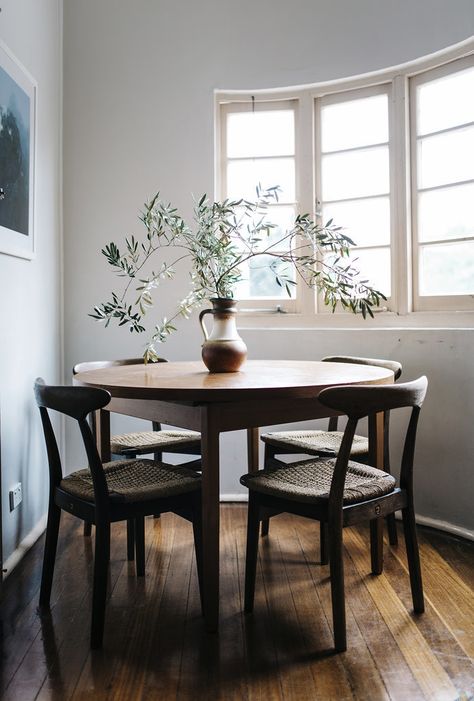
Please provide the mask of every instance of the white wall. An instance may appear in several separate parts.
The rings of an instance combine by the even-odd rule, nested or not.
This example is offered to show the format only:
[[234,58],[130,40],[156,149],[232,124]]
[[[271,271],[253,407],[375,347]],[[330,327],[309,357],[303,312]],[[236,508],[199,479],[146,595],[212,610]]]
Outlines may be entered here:
[[[64,104],[65,180],[66,370],[82,360],[141,354],[141,338],[117,329],[104,330],[86,316],[94,304],[105,299],[114,283],[99,252],[103,244],[140,229],[137,216],[143,202],[158,189],[187,215],[190,211],[191,194],[213,193],[214,173],[213,90],[282,87],[338,78],[380,69],[428,54],[474,35],[474,10],[471,0],[447,3],[442,0],[339,0],[323,1],[243,0],[238,4],[222,0],[205,0],[195,3],[137,0],[133,3],[110,0],[65,0],[65,85]],[[468,416],[473,402],[473,340],[471,331],[410,331],[245,331],[251,357],[286,357],[317,358],[329,352],[346,352],[401,359],[406,379],[425,372],[432,381],[421,428],[418,467],[418,512],[474,530],[474,517],[468,501],[467,480],[473,494],[472,427]],[[241,437],[223,436],[223,493],[236,493],[239,473],[244,469],[245,451]],[[163,354],[174,359],[198,359],[200,342],[196,319],[183,323],[178,333],[163,347]],[[159,315],[169,311],[185,283],[182,277],[175,288],[168,286]],[[70,466],[78,463],[77,444],[68,436]]]
[[[2,0],[0,19],[0,37],[38,82],[37,121],[36,192],[35,230],[36,234],[36,257],[31,261],[0,254],[0,311],[1,325],[0,362],[1,442],[3,533],[4,559],[8,558],[44,515],[47,503],[47,473],[41,428],[32,390],[35,377],[41,375],[53,382],[59,380],[61,360],[61,338],[60,231],[59,227],[60,157],[59,146],[60,124],[60,0]],[[14,512],[9,512],[8,491],[19,480],[23,485],[23,502]]]

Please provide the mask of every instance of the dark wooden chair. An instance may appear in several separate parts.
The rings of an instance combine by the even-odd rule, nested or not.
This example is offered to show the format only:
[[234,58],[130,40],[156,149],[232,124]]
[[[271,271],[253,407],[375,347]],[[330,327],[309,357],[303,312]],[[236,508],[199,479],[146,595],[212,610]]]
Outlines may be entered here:
[[[87,417],[90,413],[106,406],[110,400],[110,393],[99,388],[76,387],[54,387],[45,385],[39,377],[34,386],[36,400],[40,410],[48,455],[50,482],[48,518],[40,595],[40,607],[49,607],[61,512],[64,510],[96,526],[91,633],[91,648],[98,648],[102,645],[105,612],[110,546],[110,526],[112,522],[132,519],[138,532],[136,566],[138,575],[144,575],[144,517],[158,512],[175,512],[193,523],[199,583],[202,588],[201,567],[201,479],[199,474],[185,466],[175,467],[143,458],[102,464]],[[63,476],[60,456],[48,409],[65,414],[77,420],[87,454],[88,468]]]
[[[319,399],[324,405],[349,416],[337,458],[317,457],[283,466],[279,460],[261,471],[244,475],[240,480],[249,490],[248,524],[245,587],[245,611],[249,612],[253,610],[260,521],[283,512],[294,513],[326,524],[329,536],[329,556],[335,648],[338,652],[346,650],[345,602],[343,560],[343,527],[370,520],[372,574],[381,574],[383,567],[383,554],[379,546],[377,520],[400,510],[402,514],[413,603],[416,614],[424,611],[424,602],[416,532],[413,499],[413,463],[417,425],[420,411],[427,389],[426,376],[415,381],[397,385],[336,387],[324,390],[319,395]],[[362,418],[376,413],[394,410],[403,407],[412,407],[406,434],[401,466],[399,487],[393,476],[384,471],[350,460],[352,444],[358,422]]]
[[[309,455],[335,457],[339,451],[343,436],[343,432],[338,430],[338,416],[329,418],[328,430],[281,431],[262,434],[261,439],[265,444],[264,467],[271,465],[270,461],[276,459],[276,455],[289,454],[304,454]],[[321,362],[333,362],[375,366],[391,370],[394,375],[394,380],[398,380],[402,372],[402,367],[399,362],[391,360],[367,358],[354,356],[328,356],[323,358]],[[361,462],[370,462],[369,447],[369,441],[367,437],[355,434],[350,455]],[[384,469],[390,473],[389,429],[389,412],[384,412]],[[394,517],[390,516],[387,520],[389,539],[390,545],[396,545],[398,541],[396,523]],[[327,553],[324,526],[321,530],[321,562],[327,564]],[[269,527],[268,521],[263,521],[262,526],[262,536],[268,535]]]
[[[111,454],[125,459],[131,459],[141,455],[153,454],[154,460],[161,461],[164,453],[171,453],[201,456],[201,437],[198,432],[185,430],[163,430],[159,422],[153,421],[151,431],[136,432],[112,436],[110,443]],[[76,364],[73,369],[73,375],[83,372],[111,367],[128,365],[143,364],[143,357],[137,358],[102,361],[88,361]],[[127,524],[127,556],[129,560],[133,560],[135,550],[134,543],[136,536],[134,530],[134,521]],[[199,470],[201,466],[200,459],[186,463],[188,467]],[[91,536],[91,523],[84,522],[84,536]],[[91,424],[94,436],[96,431],[96,415],[91,413]],[[159,358],[155,362],[168,362],[163,358]],[[155,514],[156,518],[160,514]]]

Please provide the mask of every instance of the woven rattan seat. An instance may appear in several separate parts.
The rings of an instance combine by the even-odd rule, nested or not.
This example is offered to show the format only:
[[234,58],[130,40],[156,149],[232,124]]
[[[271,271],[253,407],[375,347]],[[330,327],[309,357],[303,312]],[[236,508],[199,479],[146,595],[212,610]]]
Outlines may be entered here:
[[[336,459],[301,461],[282,467],[267,469],[244,475],[240,480],[242,484],[250,489],[261,493],[296,501],[314,503],[328,500]],[[349,461],[345,482],[343,501],[344,505],[377,498],[393,491],[396,484],[395,478],[385,472],[363,464]]]
[[111,453],[119,455],[124,454],[128,451],[136,453],[155,452],[166,452],[166,449],[173,449],[183,445],[189,448],[196,448],[196,452],[199,453],[200,445],[200,433],[192,431],[162,430],[160,431],[149,431],[124,434],[111,437]]
[[[126,502],[144,501],[193,491],[200,488],[200,478],[196,472],[183,467],[170,466],[147,459],[134,459],[136,460],[116,461],[103,464],[110,499],[115,501]],[[69,493],[87,501],[94,501],[94,493],[92,477],[89,469],[82,469],[71,474],[62,479],[59,487]]]
[[[291,448],[295,448],[295,452],[313,454],[320,452],[334,452],[336,455],[339,451],[344,432],[338,431],[306,430],[308,431],[295,431],[279,432],[264,434],[260,437],[263,441],[277,449],[282,448],[288,453]],[[351,456],[367,455],[368,451],[368,439],[362,436],[355,436],[352,447]]]

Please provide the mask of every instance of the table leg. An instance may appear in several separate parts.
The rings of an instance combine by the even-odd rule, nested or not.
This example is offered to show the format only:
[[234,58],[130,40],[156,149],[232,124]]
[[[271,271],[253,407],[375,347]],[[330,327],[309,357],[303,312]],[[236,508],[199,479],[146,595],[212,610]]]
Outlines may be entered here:
[[369,417],[369,464],[383,470],[384,468],[384,415],[382,411]]
[[99,454],[101,458],[102,462],[110,462],[111,458],[110,445],[110,412],[102,409],[95,413],[95,419],[96,441]]
[[201,448],[202,470],[202,558],[203,604],[206,629],[210,632],[216,632],[218,628],[219,608],[219,468],[219,434],[216,410],[213,406],[204,406],[201,410]]
[[[369,464],[383,471],[384,467],[384,414],[381,412],[369,417]],[[371,528],[370,532],[371,544],[371,562],[373,574],[380,574],[383,569],[383,519],[378,518],[371,521]]]
[[247,442],[248,464],[248,471],[253,472],[258,471],[259,467],[259,427],[255,428],[251,428],[247,429]]

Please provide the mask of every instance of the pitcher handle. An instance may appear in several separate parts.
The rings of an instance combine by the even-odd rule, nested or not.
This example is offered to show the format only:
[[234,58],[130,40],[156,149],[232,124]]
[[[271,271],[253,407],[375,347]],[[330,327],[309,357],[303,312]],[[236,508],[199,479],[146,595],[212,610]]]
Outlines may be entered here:
[[208,333],[203,320],[204,316],[209,313],[213,314],[213,309],[211,308],[207,308],[209,309],[202,310],[199,315],[199,320],[203,333],[205,341],[207,341],[209,337]]

